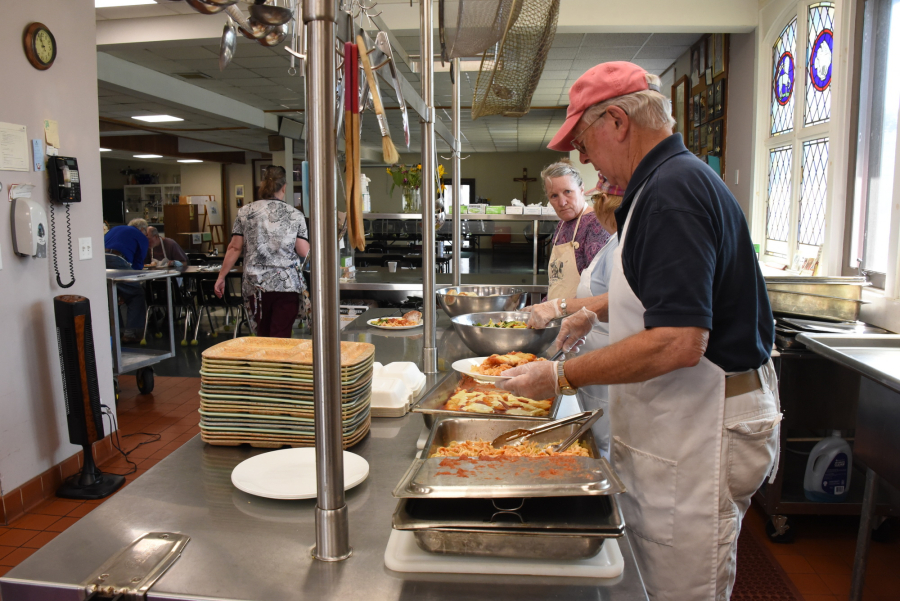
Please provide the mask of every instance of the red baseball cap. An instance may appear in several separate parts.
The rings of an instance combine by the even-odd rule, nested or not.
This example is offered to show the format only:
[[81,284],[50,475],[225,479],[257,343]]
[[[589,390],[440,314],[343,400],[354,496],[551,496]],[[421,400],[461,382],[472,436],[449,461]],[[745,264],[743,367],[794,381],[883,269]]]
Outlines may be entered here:
[[570,142],[577,132],[573,131],[585,111],[592,106],[609,99],[649,89],[659,90],[657,86],[648,84],[646,77],[647,73],[644,69],[633,63],[622,61],[614,61],[600,64],[590,69],[573,84],[569,92],[570,103],[567,110],[567,117],[565,123],[548,145],[550,150],[565,151],[574,150]]

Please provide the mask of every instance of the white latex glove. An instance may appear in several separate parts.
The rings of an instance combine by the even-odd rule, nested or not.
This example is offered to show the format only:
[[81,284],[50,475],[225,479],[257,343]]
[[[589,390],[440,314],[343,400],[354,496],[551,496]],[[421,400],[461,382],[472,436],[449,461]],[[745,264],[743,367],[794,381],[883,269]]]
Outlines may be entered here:
[[159,266],[158,265],[158,261],[154,259],[151,259],[150,265],[153,267]]
[[528,307],[526,310],[530,310],[531,315],[527,325],[532,328],[540,329],[545,328],[548,322],[555,318],[562,317],[562,312],[559,306],[559,299],[553,299],[553,300]]
[[558,336],[556,340],[556,348],[565,350],[567,352],[578,352],[580,347],[584,342],[585,337],[590,333],[594,326],[600,325],[600,322],[594,312],[582,307],[579,311],[566,318],[562,322]]
[[517,396],[538,400],[552,398],[560,394],[558,383],[557,369],[558,361],[536,361],[502,372],[506,376],[513,376],[508,380],[501,380],[495,383],[495,387],[508,391]]

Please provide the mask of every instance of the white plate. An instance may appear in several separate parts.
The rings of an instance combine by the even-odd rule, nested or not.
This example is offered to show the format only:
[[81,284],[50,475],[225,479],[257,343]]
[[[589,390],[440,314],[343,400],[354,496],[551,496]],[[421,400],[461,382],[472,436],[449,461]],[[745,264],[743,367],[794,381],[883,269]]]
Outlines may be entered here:
[[[286,500],[315,498],[317,494],[315,448],[293,448],[267,452],[253,457],[238,464],[232,472],[231,479],[235,487],[246,493],[267,498]],[[365,481],[369,471],[368,461],[357,455],[344,450],[343,454],[345,491]]]
[[468,375],[481,382],[497,382],[508,379],[512,379],[512,376],[498,376],[486,375],[471,371],[472,367],[478,367],[487,357],[477,357],[458,360],[451,365],[453,369],[461,373]]
[[379,329],[390,330],[404,330],[420,327],[424,324],[421,321],[418,325],[406,326],[390,326],[376,325],[374,322],[385,318],[376,318],[368,321],[366,323],[371,326]]

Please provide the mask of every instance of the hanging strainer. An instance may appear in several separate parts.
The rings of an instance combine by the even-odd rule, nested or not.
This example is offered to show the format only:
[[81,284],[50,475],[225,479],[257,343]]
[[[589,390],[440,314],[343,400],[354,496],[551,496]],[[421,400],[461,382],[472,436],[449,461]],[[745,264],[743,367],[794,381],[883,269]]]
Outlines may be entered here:
[[559,10],[559,0],[517,0],[521,5],[516,18],[497,45],[495,53],[485,52],[475,88],[471,114],[473,120],[483,116],[500,115],[519,118],[528,113],[532,97],[540,78],[555,35]]
[[521,6],[521,0],[440,0],[438,10],[441,53],[444,62],[456,58],[479,56],[500,41],[510,22],[516,20],[518,11]]

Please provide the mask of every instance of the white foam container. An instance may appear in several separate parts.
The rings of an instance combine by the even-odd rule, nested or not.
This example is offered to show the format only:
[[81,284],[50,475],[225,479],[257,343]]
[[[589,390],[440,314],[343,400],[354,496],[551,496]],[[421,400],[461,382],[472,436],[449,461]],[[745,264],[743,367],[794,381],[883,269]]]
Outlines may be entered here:
[[379,376],[398,378],[402,380],[414,395],[420,392],[426,381],[426,375],[420,371],[414,362],[394,362],[386,365],[378,372]]
[[371,416],[376,417],[401,417],[407,413],[412,394],[410,390],[402,379],[381,375],[373,376],[371,403]]

